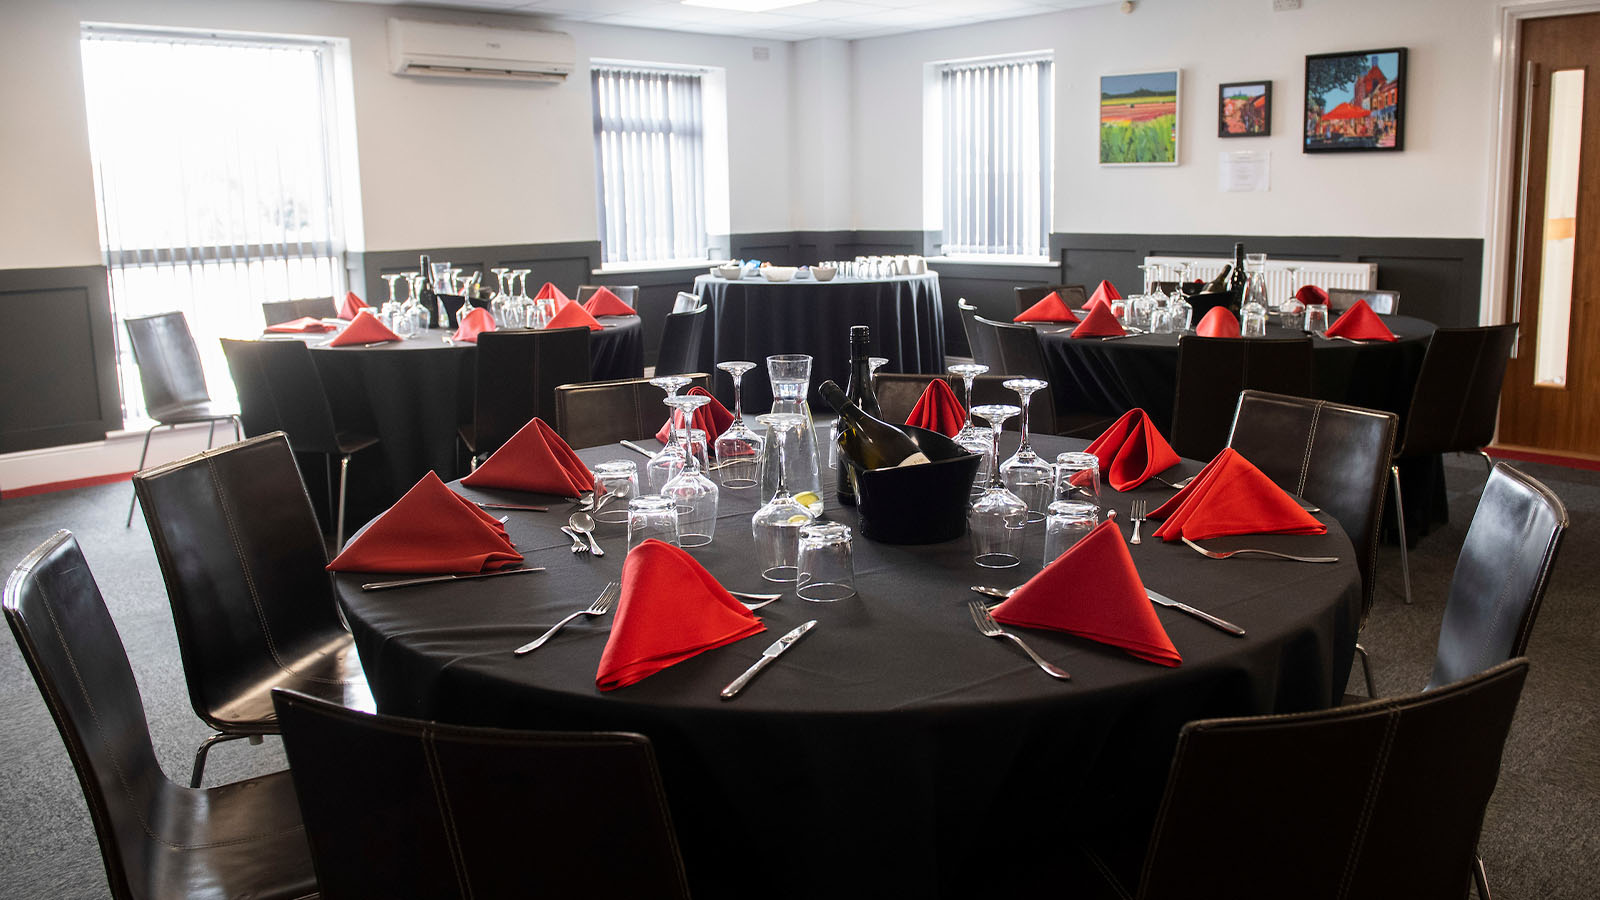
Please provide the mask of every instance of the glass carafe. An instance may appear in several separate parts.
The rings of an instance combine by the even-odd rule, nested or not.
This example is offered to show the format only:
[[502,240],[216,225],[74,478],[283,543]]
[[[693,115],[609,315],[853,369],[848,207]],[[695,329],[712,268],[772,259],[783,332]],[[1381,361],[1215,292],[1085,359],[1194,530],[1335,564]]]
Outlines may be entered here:
[[[773,399],[772,414],[794,414],[803,417],[790,453],[785,454],[784,479],[791,494],[813,517],[821,515],[823,508],[820,459],[817,438],[807,397],[812,360],[810,355],[788,354],[768,357],[767,362]],[[771,497],[776,493],[779,479],[775,466],[765,465],[769,458],[764,460],[760,489],[762,496]]]

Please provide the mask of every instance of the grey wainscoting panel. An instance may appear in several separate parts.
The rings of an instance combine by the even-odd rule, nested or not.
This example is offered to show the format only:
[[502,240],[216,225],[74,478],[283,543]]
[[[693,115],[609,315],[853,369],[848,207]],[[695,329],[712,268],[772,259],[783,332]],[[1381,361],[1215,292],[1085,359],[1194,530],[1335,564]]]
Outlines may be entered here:
[[[956,306],[959,299],[965,299],[979,309],[979,316],[1008,322],[1017,314],[1014,289],[1020,286],[1033,286],[1057,283],[1058,265],[1017,265],[968,263],[940,261],[929,264],[940,276],[940,287],[946,322],[959,326],[961,320]],[[963,328],[947,326],[945,330],[946,355],[972,356]]]
[[27,328],[0,328],[0,453],[100,440],[122,425],[116,365],[116,343],[110,307],[106,270],[100,266],[0,270],[0,322],[27,323]]

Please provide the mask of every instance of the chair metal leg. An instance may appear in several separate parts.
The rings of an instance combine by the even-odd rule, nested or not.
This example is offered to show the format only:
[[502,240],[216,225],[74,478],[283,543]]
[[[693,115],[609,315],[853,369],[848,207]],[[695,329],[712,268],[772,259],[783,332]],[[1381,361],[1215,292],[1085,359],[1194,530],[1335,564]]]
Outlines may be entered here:
[[242,425],[240,417],[236,415],[230,417],[234,426],[235,436],[235,442],[238,442],[242,440]]
[[1481,855],[1475,852],[1474,857],[1474,864],[1472,872],[1474,881],[1476,885],[1479,900],[1492,900],[1487,883],[1485,866]]
[[208,422],[208,435],[207,450],[211,449],[214,445],[214,433],[216,420],[213,419]]
[[255,744],[260,742],[260,736],[219,733],[207,737],[197,749],[189,787],[196,789],[200,787],[208,754],[212,746],[218,743],[249,737]]
[[[159,423],[147,430],[139,463],[136,472],[144,468],[152,435],[157,428],[161,427]],[[137,503],[137,493],[135,489],[132,497],[125,527],[131,529],[131,522]]]
[[1375,683],[1368,651],[1359,642],[1354,646],[1362,665],[1365,683],[1369,698],[1377,699],[1378,695],[1375,688]]
[[348,466],[350,461],[350,454],[341,457],[339,480],[338,505],[336,527],[336,550],[342,551],[344,544],[343,538],[345,525],[346,491]]
[[1391,471],[1397,526],[1404,591],[1404,602],[1409,606],[1412,602],[1411,585],[1409,575],[1409,564],[1399,472],[1397,465],[1392,465]]
[[1492,474],[1495,463],[1494,459],[1481,448],[1477,452],[1484,460],[1489,474]]

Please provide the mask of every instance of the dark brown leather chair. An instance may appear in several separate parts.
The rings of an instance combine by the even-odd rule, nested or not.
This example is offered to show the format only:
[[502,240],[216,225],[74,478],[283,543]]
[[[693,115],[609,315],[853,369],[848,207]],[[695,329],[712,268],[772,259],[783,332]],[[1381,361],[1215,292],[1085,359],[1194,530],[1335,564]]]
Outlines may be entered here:
[[473,423],[461,426],[459,435],[472,457],[472,468],[496,450],[536,416],[550,422],[555,414],[555,393],[558,385],[588,381],[591,375],[590,330],[585,326],[550,330],[491,332],[478,335]]
[[978,312],[977,308],[964,298],[958,298],[957,309],[968,345],[968,354],[974,362],[985,365],[998,365],[996,361],[998,354],[997,349],[983,346],[982,340],[975,323]]
[[1411,601],[1405,518],[1400,488],[1399,461],[1451,452],[1477,452],[1492,470],[1495,462],[1481,449],[1493,440],[1498,412],[1500,392],[1517,328],[1516,324],[1462,328],[1436,328],[1422,362],[1391,470],[1406,603]]
[[371,710],[373,702],[360,662],[338,611],[323,540],[286,436],[280,432],[254,438],[139,473],[134,478],[168,593],[192,708],[215,732],[197,750],[190,786],[199,787],[208,751],[217,742],[278,732],[269,692],[275,686],[289,687]]
[[421,897],[688,898],[687,881],[651,745],[645,736],[630,733],[530,732],[452,725],[355,712],[292,692],[273,692],[322,898]]
[[[641,287],[637,285],[606,285],[604,286],[625,303],[637,309],[637,296]],[[579,285],[575,299],[579,303],[585,302],[599,290],[600,285]]]
[[[204,422],[209,424],[207,447],[213,446],[215,423],[232,422],[236,441],[241,435],[237,408],[211,401],[197,349],[183,312],[174,312],[124,319],[135,361],[139,371],[147,416],[155,422],[145,433],[138,469],[144,468],[152,435],[157,428]],[[130,528],[137,495],[131,499],[126,525]]]
[[[1322,508],[1338,522],[1352,541],[1362,581],[1362,628],[1374,601],[1377,555],[1388,465],[1393,452],[1397,419],[1394,414],[1324,401],[1244,389],[1240,394],[1228,444],[1286,491],[1299,496]],[[1377,697],[1370,661],[1364,647],[1357,643],[1369,697]]]
[[[1525,680],[1529,662],[1519,658],[1433,692],[1299,714],[1194,721],[1181,730],[1159,815],[1145,854],[1136,896],[1147,900],[1225,898],[1229,900],[1317,900],[1352,897],[1460,900],[1465,896],[1485,809],[1497,781],[1505,741]],[[1086,850],[1076,877],[1099,881],[1100,896],[1134,897],[1124,886],[1138,872],[1113,870],[1106,856]]]
[[[976,315],[973,322],[986,352],[992,352],[989,374],[1050,380],[1050,374],[1038,332],[1031,325],[999,322]],[[1052,389],[1035,396],[1033,404],[1037,406],[1050,405],[1055,423],[1053,433],[1078,436],[1096,436],[1114,421],[1101,414],[1063,408],[1060,391]],[[1014,403],[1014,399],[1002,402]]]
[[[653,437],[667,420],[669,411],[663,402],[665,394],[645,378],[602,381],[561,385],[556,390],[556,430],[574,449]],[[698,386],[709,389],[709,376],[704,373],[691,373],[691,387]]]
[[1063,302],[1070,308],[1076,309],[1086,304],[1088,296],[1084,285],[1051,285],[1020,287],[1014,287],[1018,315],[1023,312],[1053,292],[1058,293]]
[[[884,420],[896,424],[904,423],[931,381],[942,380],[950,387],[958,399],[965,405],[963,379],[952,375],[897,373],[880,372],[874,379],[874,386]],[[1004,387],[1003,382],[1013,377],[1005,375],[980,375],[974,381],[973,404],[999,403],[1017,405],[1019,399],[1017,393]],[[1043,434],[1056,434],[1055,414],[1051,404],[1043,401],[1043,392],[1034,395],[1029,412],[1030,433]],[[1007,419],[1003,429],[1009,431],[1020,431],[1020,416]]]
[[1331,288],[1328,291],[1330,314],[1342,313],[1350,308],[1359,300],[1365,300],[1375,313],[1386,315],[1398,314],[1399,292],[1390,290],[1362,290]]
[[305,317],[318,318],[334,318],[337,314],[337,307],[333,296],[316,298],[265,302],[261,304],[265,322],[269,326],[292,321]]
[[343,547],[348,470],[353,454],[378,444],[377,437],[337,428],[325,388],[306,344],[297,340],[275,341],[220,340],[238,395],[246,434],[253,437],[280,431],[286,433],[293,452],[323,454],[328,469],[338,459],[337,501],[332,497],[333,477],[327,477],[329,493],[327,510],[332,519],[335,547]]
[[1209,461],[1227,445],[1232,419],[1241,390],[1252,389],[1293,396],[1311,396],[1311,340],[1307,338],[1280,340],[1201,337],[1189,334],[1180,338],[1171,443],[1179,456]]
[[701,352],[709,317],[706,306],[702,305],[690,311],[670,313],[666,318],[658,350],[654,372],[656,376],[688,374],[701,366]]
[[[316,894],[311,858],[289,774],[282,771],[206,790],[182,788],[166,777],[155,754],[139,690],[123,646],[95,580],[72,533],[60,530],[26,557],[8,578],[0,605],[73,761],[100,847],[112,897],[129,900],[149,898],[305,898]],[[15,821],[13,828],[28,829],[28,823]]]

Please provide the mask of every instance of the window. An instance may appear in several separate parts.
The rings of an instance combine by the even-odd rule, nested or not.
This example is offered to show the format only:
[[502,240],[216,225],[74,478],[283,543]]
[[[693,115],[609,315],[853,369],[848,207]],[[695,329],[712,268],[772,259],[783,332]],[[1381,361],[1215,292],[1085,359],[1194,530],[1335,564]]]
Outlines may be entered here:
[[1049,56],[949,63],[938,67],[941,120],[943,254],[1047,257],[1052,217],[1053,123],[1053,65]]
[[334,160],[331,44],[319,42],[237,39],[87,26],[80,39],[100,226],[117,326],[125,417],[138,418],[143,412],[137,372],[120,323],[122,318],[180,309],[185,313],[206,367],[213,398],[226,398],[232,389],[217,337],[256,334],[262,325],[262,301],[343,295],[344,247]]
[[600,65],[592,71],[598,201],[603,263],[705,259],[707,255],[704,94],[701,72]]

